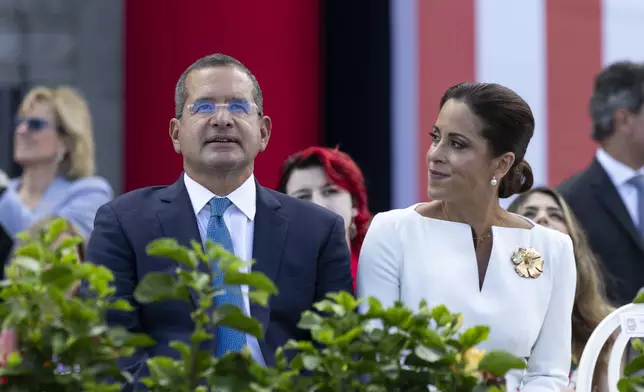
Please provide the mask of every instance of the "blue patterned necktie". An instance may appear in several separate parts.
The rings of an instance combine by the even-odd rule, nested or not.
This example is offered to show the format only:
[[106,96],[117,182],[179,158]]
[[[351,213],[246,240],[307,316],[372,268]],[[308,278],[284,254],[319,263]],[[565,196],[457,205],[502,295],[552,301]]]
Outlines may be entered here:
[[637,214],[639,222],[636,226],[639,230],[640,234],[644,236],[644,176],[640,175],[636,175],[636,176],[630,179],[629,182],[631,184],[637,189]]
[[[207,238],[219,244],[227,250],[234,253],[232,240],[223,218],[223,214],[232,204],[228,198],[218,198],[214,197],[209,201],[210,209],[210,217],[207,229]],[[229,351],[240,352],[246,344],[246,335],[236,330],[222,326],[218,326],[215,334],[216,344],[215,355],[219,358]],[[214,303],[216,307],[226,304],[231,304],[244,310],[243,299],[240,285],[226,285],[225,292],[214,297]],[[222,273],[220,272],[215,263],[214,274],[214,285],[218,287],[223,287],[224,282]]]

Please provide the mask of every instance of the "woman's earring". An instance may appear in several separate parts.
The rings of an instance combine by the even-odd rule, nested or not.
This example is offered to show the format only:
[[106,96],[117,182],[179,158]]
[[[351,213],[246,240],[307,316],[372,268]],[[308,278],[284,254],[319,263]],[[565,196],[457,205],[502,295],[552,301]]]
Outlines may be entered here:
[[350,239],[352,239],[353,240],[357,234],[357,228],[354,221],[350,224],[349,231]]
[[494,175],[492,179],[490,182],[490,183],[492,186],[496,186],[498,183],[498,181]]

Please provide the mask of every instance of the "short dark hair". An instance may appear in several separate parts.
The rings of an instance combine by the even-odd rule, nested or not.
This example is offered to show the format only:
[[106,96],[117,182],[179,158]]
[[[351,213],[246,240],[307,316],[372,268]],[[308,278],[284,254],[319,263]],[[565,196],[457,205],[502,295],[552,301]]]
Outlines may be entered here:
[[180,118],[183,112],[188,94],[185,85],[186,80],[189,73],[195,70],[225,66],[229,66],[236,67],[247,75],[250,79],[253,85],[253,99],[258,108],[258,112],[261,117],[263,110],[263,96],[262,91],[256,78],[252,72],[242,63],[238,60],[230,56],[224,54],[216,53],[200,58],[188,67],[181,75],[176,85],[175,92],[175,117]]
[[447,89],[440,101],[440,109],[450,99],[465,103],[470,109],[483,123],[482,136],[487,140],[492,156],[497,157],[510,151],[515,154],[515,162],[505,177],[499,182],[499,197],[504,198],[529,190],[533,184],[533,175],[531,167],[524,158],[529,142],[534,133],[535,121],[531,110],[527,102],[511,89],[495,83],[461,83]]
[[613,120],[615,113],[618,109],[627,109],[633,113],[637,113],[644,104],[644,65],[628,61],[623,61],[612,64],[600,72],[595,78],[593,93],[589,103],[589,109],[592,120],[592,129],[591,136],[594,141],[601,142],[613,134]]

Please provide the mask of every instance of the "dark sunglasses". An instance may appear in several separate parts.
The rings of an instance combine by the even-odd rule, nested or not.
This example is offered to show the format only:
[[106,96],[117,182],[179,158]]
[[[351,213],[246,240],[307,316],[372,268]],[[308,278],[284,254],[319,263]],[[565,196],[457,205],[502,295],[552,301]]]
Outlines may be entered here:
[[40,131],[48,126],[48,121],[44,119],[35,117],[16,117],[15,122],[15,126],[16,128],[24,122],[26,123],[29,131],[34,132]]

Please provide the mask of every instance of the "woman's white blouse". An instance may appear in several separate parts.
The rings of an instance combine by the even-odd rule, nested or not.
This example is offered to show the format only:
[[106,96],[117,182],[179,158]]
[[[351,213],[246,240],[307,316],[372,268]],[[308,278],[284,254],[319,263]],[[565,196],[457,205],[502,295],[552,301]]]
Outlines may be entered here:
[[[390,211],[375,215],[364,241],[358,263],[357,292],[359,297],[377,297],[386,308],[398,300],[416,310],[423,298],[431,308],[443,304],[452,312],[462,313],[464,317],[463,329],[477,325],[488,325],[491,329],[489,339],[478,347],[485,350],[503,350],[528,360],[527,371],[513,372],[508,375],[508,391],[516,390],[519,385],[524,392],[559,391],[567,387],[571,361],[571,317],[576,285],[576,270],[572,242],[569,236],[536,224],[532,229],[493,227],[493,246],[483,286],[480,290],[477,263],[470,225],[423,217],[415,211],[415,205],[408,208]],[[544,272],[536,279],[522,278],[516,273],[510,257],[518,247],[534,248],[543,256]]]

